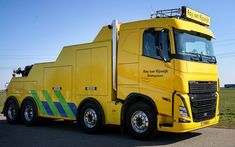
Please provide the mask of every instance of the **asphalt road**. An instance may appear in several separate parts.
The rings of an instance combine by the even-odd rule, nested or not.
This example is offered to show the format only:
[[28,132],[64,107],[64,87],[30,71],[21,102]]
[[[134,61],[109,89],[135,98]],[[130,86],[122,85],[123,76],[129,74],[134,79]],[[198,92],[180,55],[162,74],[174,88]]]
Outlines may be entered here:
[[74,123],[68,122],[53,122],[45,124],[39,126],[29,127],[22,124],[12,125],[7,123],[6,118],[0,115],[0,147],[5,147],[9,146],[14,147],[43,147],[47,146],[54,147],[72,146],[85,147],[96,147],[100,146],[105,147],[116,147],[149,146],[169,146],[192,147],[213,146],[224,147],[228,146],[235,147],[235,129],[227,129],[207,128],[199,130],[194,132],[181,134],[177,134],[167,133],[157,137],[150,141],[138,141],[133,139],[126,134],[120,132],[120,128],[110,127],[106,129],[102,134],[97,135],[93,135],[85,133]]

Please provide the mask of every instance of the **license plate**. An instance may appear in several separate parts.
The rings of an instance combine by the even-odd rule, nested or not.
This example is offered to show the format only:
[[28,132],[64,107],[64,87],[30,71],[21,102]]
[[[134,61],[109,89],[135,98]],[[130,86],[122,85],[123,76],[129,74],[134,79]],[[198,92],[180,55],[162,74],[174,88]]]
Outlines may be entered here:
[[201,126],[205,126],[209,124],[209,121],[203,121],[202,123],[201,121]]

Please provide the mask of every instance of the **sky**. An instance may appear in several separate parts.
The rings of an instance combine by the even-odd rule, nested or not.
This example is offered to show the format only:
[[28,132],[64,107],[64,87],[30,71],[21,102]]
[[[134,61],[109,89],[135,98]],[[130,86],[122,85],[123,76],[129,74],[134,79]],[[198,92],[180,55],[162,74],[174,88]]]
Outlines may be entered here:
[[211,16],[211,29],[217,38],[213,41],[215,53],[217,57],[221,85],[228,83],[235,83],[235,22],[233,9],[235,8],[235,1],[229,0],[218,1],[212,0],[174,0],[120,0],[116,1],[108,0],[26,0],[0,0],[0,89],[5,89],[5,84],[10,81],[14,69],[28,65],[41,62],[54,61],[64,46],[91,42],[102,27],[102,26],[110,24],[113,19],[116,19],[122,22],[126,22],[147,19],[149,19],[151,13],[157,10],[173,8],[178,8],[182,6],[187,6]]

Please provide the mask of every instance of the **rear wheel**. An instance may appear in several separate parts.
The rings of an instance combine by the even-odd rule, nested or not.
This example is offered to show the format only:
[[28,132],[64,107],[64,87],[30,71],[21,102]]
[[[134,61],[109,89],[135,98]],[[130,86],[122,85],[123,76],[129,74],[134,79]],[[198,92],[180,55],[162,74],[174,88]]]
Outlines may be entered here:
[[137,102],[131,106],[127,113],[126,120],[127,128],[130,135],[135,138],[141,140],[143,140],[151,138],[157,130],[157,116],[153,109],[150,106],[143,102]]
[[23,101],[22,108],[21,114],[23,123],[27,125],[35,125],[37,123],[38,117],[37,108],[35,104],[32,100],[26,100],[24,103]]
[[15,100],[9,99],[11,100],[8,100],[5,106],[5,111],[6,109],[5,113],[7,120],[9,123],[14,124],[19,122],[19,107],[17,103],[18,102],[13,101]]
[[103,118],[102,113],[100,109],[96,104],[92,103],[89,103],[89,102],[82,106],[82,107],[79,120],[82,127],[86,132],[91,133],[97,133],[101,130],[103,126],[102,125],[102,120]]

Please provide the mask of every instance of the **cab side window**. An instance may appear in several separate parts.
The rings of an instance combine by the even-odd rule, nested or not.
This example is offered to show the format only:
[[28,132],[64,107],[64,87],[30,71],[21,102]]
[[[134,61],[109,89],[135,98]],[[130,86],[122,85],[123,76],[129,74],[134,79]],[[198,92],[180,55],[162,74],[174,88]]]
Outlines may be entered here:
[[168,59],[169,59],[170,47],[169,34],[167,30],[156,31],[154,30],[145,30],[143,36],[143,56],[159,59],[162,59],[161,55],[162,56],[163,56]]

